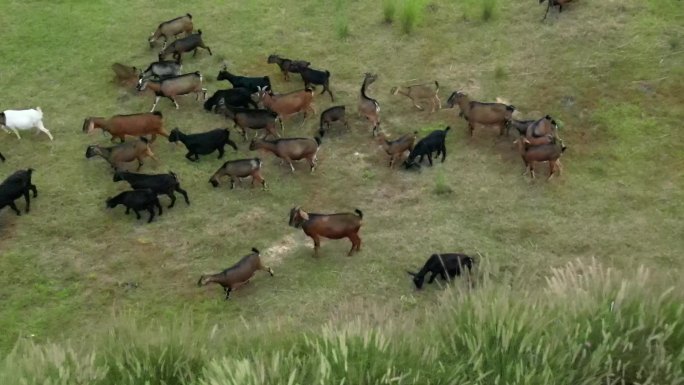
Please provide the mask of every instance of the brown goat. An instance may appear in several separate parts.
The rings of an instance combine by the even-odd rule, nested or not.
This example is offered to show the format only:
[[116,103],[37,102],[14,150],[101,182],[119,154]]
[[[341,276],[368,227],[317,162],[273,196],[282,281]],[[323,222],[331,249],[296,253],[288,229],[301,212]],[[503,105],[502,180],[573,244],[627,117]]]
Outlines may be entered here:
[[196,100],[199,100],[201,93],[203,100],[206,100],[207,89],[203,87],[203,76],[197,71],[195,72],[176,76],[166,77],[160,80],[146,79],[140,76],[137,88],[140,92],[148,88],[155,93],[155,100],[151,110],[153,112],[161,97],[165,97],[171,100],[177,109],[180,109],[175,97],[192,93],[196,93]]
[[157,159],[150,149],[148,141],[143,136],[138,140],[126,142],[110,147],[105,147],[97,145],[93,145],[88,147],[85,155],[87,159],[98,155],[109,162],[112,167],[116,170],[120,170],[123,164],[134,160],[138,160],[138,171],[143,164],[142,159],[146,157],[149,157],[158,161]]
[[318,251],[320,247],[320,238],[336,239],[347,238],[352,242],[352,247],[347,256],[351,256],[355,251],[359,253],[361,245],[361,239],[358,234],[362,223],[363,213],[357,208],[354,213],[323,214],[307,213],[299,207],[294,207],[290,212],[289,225],[296,228],[302,228],[305,234],[312,238],[314,242],[314,257],[318,257]]
[[153,113],[144,113],[125,115],[115,115],[108,119],[100,117],[89,117],[84,120],[83,129],[83,133],[89,133],[98,128],[102,129],[103,133],[108,131],[112,136],[111,141],[115,141],[115,138],[119,138],[123,143],[126,135],[139,137],[145,135],[151,135],[152,142],[156,139],[156,135],[161,135],[167,137],[170,135],[163,129],[163,117],[161,112],[155,112]]
[[184,32],[188,36],[194,29],[191,13],[186,13],[188,14],[160,23],[156,30],[150,36],[148,40],[151,49],[153,46],[155,41],[162,37],[164,38],[162,49],[166,48],[167,42],[169,37],[178,37],[176,36]]
[[252,177],[252,188],[255,182],[260,182],[264,191],[266,188],[266,184],[265,180],[261,175],[262,161],[258,158],[253,158],[251,159],[239,159],[225,162],[212,176],[209,181],[213,187],[218,187],[219,183],[219,178],[223,176],[227,176],[230,178],[231,188],[233,190],[236,179],[238,181],[242,178],[250,176]]
[[425,109],[416,103],[419,100],[429,100],[432,106],[431,112],[441,109],[441,101],[438,96],[439,88],[439,83],[435,80],[435,88],[431,87],[430,84],[421,84],[409,86],[396,86],[391,89],[391,94],[396,95],[400,94],[410,98],[414,106],[420,110]]
[[230,292],[248,283],[251,278],[257,270],[265,271],[274,276],[273,270],[262,263],[259,250],[253,247],[251,253],[241,258],[237,263],[217,274],[203,275],[198,280],[197,285],[201,287],[211,283],[215,283],[219,284],[223,287],[225,294],[225,300],[229,299]]
[[305,120],[309,112],[316,114],[313,104],[314,90],[309,88],[302,90],[295,91],[284,94],[274,95],[271,89],[267,86],[263,88],[259,87],[259,96],[264,106],[277,114],[280,121],[281,128],[284,135],[284,127],[283,120],[288,118],[300,112],[304,112],[304,118]]
[[366,91],[368,86],[377,80],[377,75],[365,73],[360,92],[360,98],[358,106],[358,111],[360,115],[365,117],[373,124],[373,136],[376,136],[380,123],[380,107],[378,102],[374,99],[367,96]]
[[563,167],[560,165],[560,158],[566,149],[567,148],[564,144],[562,140],[560,140],[560,145],[553,143],[535,146],[531,146],[529,139],[522,137],[515,141],[518,145],[518,148],[526,168],[526,169],[523,175],[530,173],[532,179],[535,179],[534,167],[536,162],[549,162],[549,175],[547,180],[551,179],[557,169],[559,175]]
[[262,149],[272,153],[286,162],[290,165],[292,172],[296,171],[291,161],[303,159],[307,159],[309,163],[312,174],[316,168],[317,155],[321,142],[320,138],[316,137],[314,138],[281,138],[274,140],[256,139],[251,141],[249,149],[252,151]]
[[554,137],[558,137],[557,132],[558,127],[556,122],[550,115],[546,115],[546,116],[542,118],[535,121],[528,125],[525,135],[528,139],[550,135]]
[[512,117],[512,115],[515,110],[514,106],[501,103],[484,103],[475,101],[471,101],[467,94],[456,90],[449,98],[447,102],[447,107],[452,108],[457,104],[461,111],[460,115],[464,117],[468,122],[471,137],[473,134],[475,122],[482,125],[495,125],[499,126],[499,134],[503,135],[508,124],[507,123]]
[[413,149],[417,136],[417,131],[410,134],[406,134],[394,140],[389,141],[384,133],[379,134],[378,140],[384,151],[390,156],[389,165],[390,169],[397,159],[398,161],[402,155],[407,151],[411,151]]

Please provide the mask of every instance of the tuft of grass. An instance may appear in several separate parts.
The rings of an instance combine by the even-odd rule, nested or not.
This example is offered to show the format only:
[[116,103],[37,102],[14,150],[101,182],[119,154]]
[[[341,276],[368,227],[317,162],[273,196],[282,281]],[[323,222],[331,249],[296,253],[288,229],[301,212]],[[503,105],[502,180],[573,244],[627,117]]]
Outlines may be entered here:
[[343,40],[349,37],[350,35],[350,30],[348,20],[345,16],[338,16],[336,22],[335,27],[336,31],[336,35],[338,39]]
[[382,4],[383,10],[383,19],[385,23],[389,24],[393,23],[396,15],[397,9],[397,0],[383,0]]
[[483,22],[487,22],[492,20],[493,19],[495,15],[495,11],[497,4],[497,0],[482,0],[481,3],[482,10],[481,15],[481,19]]
[[425,0],[403,0],[400,16],[401,25],[402,31],[406,34],[411,34],[419,24],[423,18],[425,10]]
[[508,78],[508,74],[504,67],[497,65],[494,72],[494,78],[497,80],[504,80]]
[[443,172],[439,172],[436,176],[435,187],[433,191],[436,195],[446,195],[450,194],[454,192],[453,190],[448,184],[446,180],[445,176]]

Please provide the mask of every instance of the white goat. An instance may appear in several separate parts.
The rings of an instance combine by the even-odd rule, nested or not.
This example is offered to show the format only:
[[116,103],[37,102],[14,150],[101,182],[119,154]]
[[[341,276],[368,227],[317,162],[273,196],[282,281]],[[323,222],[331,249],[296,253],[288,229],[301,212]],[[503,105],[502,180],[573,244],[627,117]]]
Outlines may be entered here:
[[48,135],[51,141],[54,138],[42,122],[43,114],[41,108],[37,107],[36,109],[18,110],[7,110],[0,113],[0,125],[8,134],[10,129],[16,135],[19,140],[21,138],[17,130],[28,130],[34,128],[34,127]]

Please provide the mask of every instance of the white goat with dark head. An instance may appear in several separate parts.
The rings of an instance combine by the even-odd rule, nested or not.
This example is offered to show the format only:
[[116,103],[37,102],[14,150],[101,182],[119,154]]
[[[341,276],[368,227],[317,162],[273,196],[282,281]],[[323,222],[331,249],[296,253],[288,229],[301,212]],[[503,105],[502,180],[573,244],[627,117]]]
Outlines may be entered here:
[[42,120],[43,118],[43,114],[40,107],[36,107],[35,109],[19,110],[6,110],[0,113],[0,124],[6,132],[13,131],[19,140],[21,138],[17,130],[27,130],[35,128],[43,132],[53,141],[53,136],[43,124]]

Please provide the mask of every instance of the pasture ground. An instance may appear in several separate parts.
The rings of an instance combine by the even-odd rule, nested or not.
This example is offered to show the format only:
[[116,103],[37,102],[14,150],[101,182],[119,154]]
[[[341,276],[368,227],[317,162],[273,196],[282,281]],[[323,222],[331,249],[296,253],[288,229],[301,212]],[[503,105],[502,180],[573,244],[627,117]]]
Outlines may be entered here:
[[[0,109],[41,107],[55,141],[25,132],[20,140],[0,132],[0,150],[8,159],[0,167],[3,177],[18,168],[33,167],[39,194],[29,215],[16,216],[7,209],[0,212],[0,349],[6,353],[20,340],[29,339],[37,344],[103,334],[120,323],[160,324],[198,316],[223,327],[263,328],[262,337],[285,341],[294,336],[286,331],[317,332],[323,323],[362,319],[374,325],[419,319],[448,296],[433,286],[416,293],[404,270],[418,268],[431,252],[461,251],[479,258],[478,278],[488,282],[488,296],[496,304],[497,292],[535,292],[547,287],[551,270],[577,260],[631,273],[644,264],[657,282],[680,287],[684,202],[683,66],[684,8],[677,0],[580,2],[540,23],[544,8],[531,1],[497,2],[493,19],[482,21],[479,2],[430,1],[425,8],[422,22],[411,35],[403,34],[397,23],[383,24],[380,1],[251,1],[245,2],[132,2],[5,2],[0,17],[4,30]],[[238,75],[270,75],[277,92],[302,88],[298,75],[284,83],[276,66],[265,63],[270,52],[311,61],[314,68],[329,69],[336,103],[349,107],[351,133],[338,129],[325,137],[315,175],[300,163],[294,175],[270,155],[261,154],[269,190],[210,186],[207,178],[223,163],[211,155],[194,164],[184,158],[185,151],[159,138],[152,148],[162,162],[147,161],[142,172],[176,172],[190,195],[191,207],[181,200],[151,225],[124,216],[122,207],[108,212],[103,201],[127,186],[112,183],[110,170],[102,159],[84,159],[86,145],[110,142],[98,133],[89,135],[80,132],[84,117],[148,111],[154,98],[112,85],[111,63],[117,62],[144,67],[157,56],[145,40],[158,22],[190,11],[213,52],[184,57],[184,71],[201,70],[210,93],[229,86],[215,78],[224,61]],[[522,178],[523,165],[510,138],[501,138],[491,129],[478,129],[471,139],[455,108],[431,114],[413,109],[408,99],[388,94],[392,85],[431,81],[437,78],[443,103],[454,90],[464,90],[477,100],[505,99],[519,108],[521,119],[551,114],[561,122],[561,134],[569,147],[563,158],[564,175],[549,182]],[[389,170],[366,122],[355,115],[363,72],[380,74],[368,93],[380,102],[384,131],[393,136],[416,130],[422,134],[450,125],[447,161],[417,172]],[[348,259],[348,241],[323,241],[320,259],[312,259],[312,242],[300,231],[287,226],[287,211],[296,204],[315,212],[364,210],[363,252]],[[220,271],[256,246],[277,275],[259,274],[226,304],[218,287],[196,288],[199,274]],[[224,118],[206,113],[193,96],[186,96],[177,111],[167,99],[159,103],[167,127],[194,133],[227,125]],[[312,136],[317,128],[317,119],[286,121],[287,136]],[[235,134],[239,152],[228,151],[224,160],[255,156]],[[333,105],[325,94],[315,98],[318,112]],[[517,306],[524,306],[527,297],[502,294]],[[125,282],[140,283],[133,290]]]

